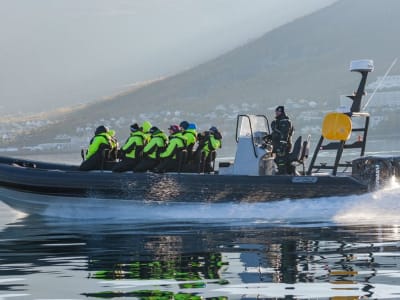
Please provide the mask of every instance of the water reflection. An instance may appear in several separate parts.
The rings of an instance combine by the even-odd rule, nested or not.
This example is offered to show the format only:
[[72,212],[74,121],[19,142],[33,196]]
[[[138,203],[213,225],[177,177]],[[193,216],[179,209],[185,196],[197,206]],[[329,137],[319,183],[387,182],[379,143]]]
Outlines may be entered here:
[[193,299],[200,298],[254,299],[258,297],[265,299],[335,299],[334,297],[361,297],[375,299],[396,299],[400,292],[399,238],[397,225],[385,226],[372,225],[323,227],[281,226],[258,225],[246,226],[196,223],[192,222],[168,222],[104,224],[54,220],[28,216],[6,226],[0,234],[0,290],[16,297],[41,298],[113,298],[136,297],[141,299],[158,298]]

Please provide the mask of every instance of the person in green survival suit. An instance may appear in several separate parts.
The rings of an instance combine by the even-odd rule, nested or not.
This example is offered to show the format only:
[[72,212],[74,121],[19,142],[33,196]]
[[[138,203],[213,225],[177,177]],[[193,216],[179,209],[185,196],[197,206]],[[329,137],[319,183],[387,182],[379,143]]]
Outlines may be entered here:
[[114,161],[114,163],[117,159],[117,157],[119,146],[118,139],[117,139],[115,130],[109,129],[107,133],[110,138],[111,144],[111,150],[109,151],[108,158],[110,161]]
[[119,156],[122,160],[116,164],[112,170],[114,172],[118,172],[133,171],[134,167],[139,163],[142,158],[142,154],[144,148],[148,142],[150,137],[148,133],[152,126],[150,122],[145,121],[140,128],[136,122],[130,126],[130,136],[125,143],[121,148],[119,152]]
[[108,132],[108,128],[103,125],[100,126],[95,129],[94,137],[91,140],[88,148],[86,154],[85,160],[80,164],[79,170],[84,171],[95,170],[99,170],[103,169],[105,157],[104,156],[105,150],[111,150],[113,146],[113,143],[110,136]]
[[180,165],[181,161],[180,160],[182,152],[186,149],[186,140],[181,131],[181,128],[177,125],[171,125],[169,128],[170,137],[169,135],[169,143],[165,151],[160,154],[161,163],[153,170],[156,172],[173,172],[180,171]]
[[198,167],[198,172],[212,172],[214,169],[211,163],[215,160],[216,154],[216,150],[222,147],[222,136],[218,129],[213,125],[209,130],[204,132],[199,135],[198,140],[199,138],[199,144],[195,156],[196,163]]
[[275,111],[275,120],[272,121],[271,126],[272,132],[269,138],[271,139],[273,148],[272,152],[275,154],[275,162],[278,168],[278,174],[286,174],[290,173],[290,166],[288,160],[289,154],[291,150],[292,146],[292,137],[294,130],[291,122],[289,118],[286,114],[283,106],[278,106]]
[[193,158],[193,149],[197,141],[197,131],[196,126],[194,123],[190,123],[186,121],[181,121],[180,126],[182,129],[182,135],[186,138],[187,144],[186,143],[187,155],[186,162],[184,163],[190,162]]
[[164,152],[168,144],[168,138],[166,134],[161,130],[157,127],[153,126],[150,130],[151,138],[148,144],[144,147],[143,154],[144,158],[140,162],[134,169],[135,172],[144,172],[148,170],[152,171],[160,162],[160,153]]

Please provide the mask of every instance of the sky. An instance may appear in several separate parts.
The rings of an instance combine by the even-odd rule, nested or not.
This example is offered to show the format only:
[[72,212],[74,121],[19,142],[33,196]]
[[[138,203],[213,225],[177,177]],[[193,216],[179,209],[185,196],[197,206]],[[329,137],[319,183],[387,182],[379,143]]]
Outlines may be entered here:
[[0,114],[33,113],[95,101],[127,89],[136,83],[160,78],[174,74],[202,63],[259,37],[270,30],[337,1],[334,0],[150,0],[0,0]]

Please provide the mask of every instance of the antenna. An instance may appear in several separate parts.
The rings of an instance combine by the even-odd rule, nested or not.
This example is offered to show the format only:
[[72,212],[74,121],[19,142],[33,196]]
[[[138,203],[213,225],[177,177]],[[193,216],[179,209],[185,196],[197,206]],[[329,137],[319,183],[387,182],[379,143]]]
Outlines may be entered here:
[[353,101],[352,105],[350,109],[350,113],[352,113],[356,112],[356,113],[360,112],[361,108],[361,102],[365,92],[364,93],[367,77],[369,72],[372,72],[374,69],[374,65],[372,60],[364,59],[362,60],[357,60],[351,61],[350,66],[350,71],[353,72],[359,72],[362,76],[359,85],[357,89],[351,96],[346,96],[349,98]]
[[384,75],[376,87],[366,103],[363,108],[363,112],[364,111],[370,102],[372,98],[373,98],[377,91],[381,86],[384,81],[388,75],[389,73],[396,63],[398,59],[399,58],[395,58],[391,65],[389,67]]

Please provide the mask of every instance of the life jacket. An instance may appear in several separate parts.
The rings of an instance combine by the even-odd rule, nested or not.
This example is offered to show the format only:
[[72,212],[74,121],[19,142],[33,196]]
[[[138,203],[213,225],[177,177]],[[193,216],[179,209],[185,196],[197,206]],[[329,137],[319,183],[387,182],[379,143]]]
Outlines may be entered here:
[[105,149],[111,149],[112,147],[112,142],[110,136],[106,133],[102,133],[95,135],[90,141],[89,147],[88,147],[86,156],[86,160],[88,159],[99,152],[99,151],[103,151]]
[[186,140],[182,134],[181,132],[180,132],[172,134],[169,138],[169,143],[166,150],[160,154],[160,158],[169,158],[176,159],[176,154],[180,151],[184,150],[186,147]]
[[160,131],[152,135],[150,142],[146,145],[143,152],[150,158],[155,159],[165,150],[168,143],[168,138],[164,132]]
[[[213,133],[209,133],[209,134],[204,143],[204,145],[202,149],[202,153],[203,151],[207,157],[208,156],[210,152],[222,147],[222,141],[220,138],[216,138]],[[221,137],[222,139],[222,136]]]
[[140,154],[144,147],[147,142],[148,136],[144,133],[143,132],[138,130],[139,131],[132,132],[130,137],[129,137],[124,145],[121,149],[125,154],[125,157],[131,158],[133,159],[139,157]]
[[186,138],[187,142],[187,146],[194,145],[196,143],[197,139],[197,133],[195,129],[188,129],[182,132],[183,136]]
[[172,141],[170,140],[176,139],[180,140],[181,144],[181,145],[177,146],[180,148],[178,149],[186,148],[187,144],[187,140],[185,136],[184,137],[183,133],[179,132],[179,133],[174,134],[170,136],[169,141]]
[[118,141],[115,135],[115,131],[114,130],[110,130],[107,132],[107,136],[108,135],[110,139],[112,149],[113,148],[118,148]]

